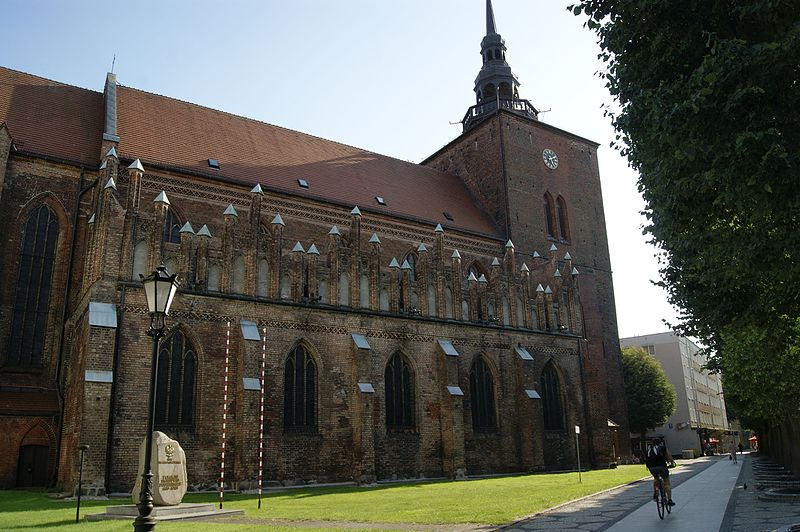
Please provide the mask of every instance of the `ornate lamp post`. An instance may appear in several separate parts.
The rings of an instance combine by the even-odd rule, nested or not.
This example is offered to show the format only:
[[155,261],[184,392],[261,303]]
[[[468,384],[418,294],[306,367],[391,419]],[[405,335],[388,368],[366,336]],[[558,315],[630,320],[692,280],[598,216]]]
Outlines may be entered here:
[[148,423],[145,444],[144,462],[140,495],[138,505],[139,515],[133,522],[135,532],[147,532],[155,530],[156,521],[152,514],[153,508],[151,460],[155,413],[154,411],[157,379],[158,350],[159,342],[164,335],[165,320],[178,287],[177,275],[170,275],[163,263],[146,278],[141,276],[146,296],[151,323],[147,333],[153,339],[150,390],[148,404]]

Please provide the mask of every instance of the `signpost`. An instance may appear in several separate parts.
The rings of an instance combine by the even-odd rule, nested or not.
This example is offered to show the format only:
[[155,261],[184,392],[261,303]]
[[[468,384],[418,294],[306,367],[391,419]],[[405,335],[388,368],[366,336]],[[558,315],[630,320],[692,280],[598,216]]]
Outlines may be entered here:
[[579,483],[582,483],[581,473],[580,456],[579,444],[580,426],[575,424],[575,434],[576,448],[577,462],[579,479]]

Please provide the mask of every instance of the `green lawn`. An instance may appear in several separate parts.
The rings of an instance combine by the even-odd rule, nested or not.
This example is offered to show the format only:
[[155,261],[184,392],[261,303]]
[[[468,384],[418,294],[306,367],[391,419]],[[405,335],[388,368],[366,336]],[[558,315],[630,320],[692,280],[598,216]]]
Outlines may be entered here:
[[[262,500],[262,510],[257,509],[257,498],[252,495],[225,494],[225,508],[240,508],[246,510],[246,520],[263,519],[263,524],[237,523],[235,519],[225,522],[206,522],[162,523],[156,529],[166,532],[202,528],[204,532],[235,530],[261,530],[273,520],[285,519],[290,520],[333,521],[330,527],[335,528],[335,521],[356,521],[370,523],[458,524],[462,523],[503,524],[570,500],[644,477],[647,473],[644,466],[621,466],[616,469],[585,472],[579,485],[577,473],[543,474],[453,482],[449,481],[388,485],[367,488],[351,487],[308,488],[268,492]],[[14,491],[0,491],[0,530],[60,530],[131,531],[132,527],[129,521],[84,522],[75,526],[75,503],[50,499],[43,492]],[[99,513],[110,504],[128,504],[127,500],[82,501],[81,515]],[[211,493],[186,495],[185,502],[218,502],[218,495]],[[301,530],[296,528],[269,527],[273,530]]]

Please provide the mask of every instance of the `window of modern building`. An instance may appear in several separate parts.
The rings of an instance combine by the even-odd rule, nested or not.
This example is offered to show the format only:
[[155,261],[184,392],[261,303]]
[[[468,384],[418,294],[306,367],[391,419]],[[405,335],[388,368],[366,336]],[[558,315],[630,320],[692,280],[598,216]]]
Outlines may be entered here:
[[56,249],[59,231],[58,219],[50,208],[43,205],[31,213],[25,224],[19,258],[19,266],[12,313],[11,330],[15,333],[10,335],[6,364],[11,366],[34,367],[41,366],[43,362],[45,338]]
[[470,373],[470,393],[473,429],[477,432],[496,432],[496,419],[494,393],[494,385],[493,376],[488,366],[482,357],[478,356],[473,364]]
[[561,397],[559,377],[551,361],[544,367],[540,382],[543,412],[544,430],[563,430],[564,426],[563,411]]
[[388,430],[404,430],[413,429],[415,421],[414,410],[414,375],[413,370],[408,362],[402,354],[396,352],[390,359],[385,371],[385,390],[386,424]]
[[197,360],[194,349],[188,338],[179,330],[161,342],[159,353],[156,400],[156,426],[193,426],[194,394],[197,366]]
[[284,430],[288,432],[297,431],[313,431],[316,426],[316,364],[305,348],[301,345],[294,348],[287,358],[284,367]]

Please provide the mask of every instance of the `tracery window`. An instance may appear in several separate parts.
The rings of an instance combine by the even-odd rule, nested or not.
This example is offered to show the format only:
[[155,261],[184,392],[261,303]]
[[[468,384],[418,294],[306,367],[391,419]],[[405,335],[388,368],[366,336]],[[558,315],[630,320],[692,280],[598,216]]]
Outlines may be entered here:
[[551,238],[556,237],[554,215],[554,208],[552,196],[547,192],[543,197],[543,206],[545,222],[546,235]]
[[385,371],[386,423],[388,430],[397,430],[412,429],[415,423],[414,414],[414,375],[413,370],[404,356],[396,352],[390,359]]
[[494,394],[494,382],[492,373],[483,358],[479,356],[474,362],[470,371],[470,393],[473,429],[477,432],[492,432],[496,431],[496,420]]
[[544,430],[563,430],[564,426],[562,402],[561,403],[560,381],[557,373],[551,361],[544,367],[540,382],[543,412]]
[[194,392],[197,368],[197,359],[194,348],[188,338],[180,331],[177,331],[161,342],[158,361],[157,385],[156,394],[156,426],[163,425],[184,427],[193,425],[194,414]]
[[408,253],[403,260],[407,261],[411,268],[410,272],[410,279],[412,282],[417,280],[417,257],[415,253]]
[[50,297],[59,227],[58,220],[50,208],[44,205],[30,213],[25,225],[20,254],[18,275],[14,298],[13,313],[6,364],[15,366],[34,367],[42,365]]
[[288,356],[284,366],[284,430],[288,432],[296,432],[313,431],[316,426],[316,378],[317,372],[314,360],[302,345],[298,345]]
[[570,241],[569,230],[569,226],[567,212],[566,203],[562,196],[559,196],[556,201],[556,209],[559,226],[559,235],[562,241]]
[[176,214],[170,209],[167,212],[163,229],[162,237],[162,241],[168,243],[175,243],[180,244],[180,234],[181,224]]

